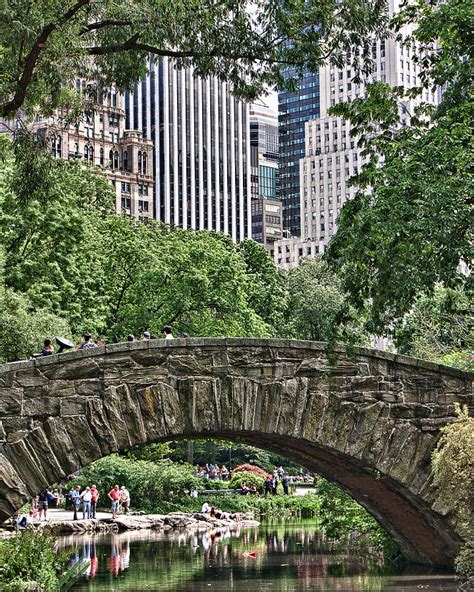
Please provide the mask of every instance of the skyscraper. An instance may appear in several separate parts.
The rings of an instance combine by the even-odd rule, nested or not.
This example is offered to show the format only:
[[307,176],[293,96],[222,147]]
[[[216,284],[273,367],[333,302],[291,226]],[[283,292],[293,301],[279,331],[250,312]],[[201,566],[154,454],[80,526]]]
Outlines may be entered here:
[[252,239],[269,247],[274,241],[282,238],[282,204],[277,195],[278,173],[278,118],[276,112],[266,107],[252,105],[250,112],[251,175],[252,203]]
[[278,96],[279,110],[279,195],[283,203],[284,223],[284,228],[291,236],[301,236],[300,191],[300,160],[305,154],[305,121],[319,117],[320,112],[319,95],[319,74],[307,73],[303,79],[299,81],[297,92],[280,92]]
[[[364,96],[366,84],[376,81],[385,82],[393,86],[402,86],[408,89],[419,82],[419,67],[412,59],[418,48],[404,45],[393,37],[386,39],[373,39],[372,44],[373,71],[359,83],[353,82],[354,72],[349,65],[341,69],[326,64],[320,70],[320,113],[304,123],[303,153],[299,165],[301,236],[276,242],[272,254],[276,263],[282,267],[289,268],[297,265],[301,257],[312,256],[324,252],[331,238],[337,230],[337,218],[344,203],[355,196],[358,187],[349,185],[349,179],[360,171],[364,160],[355,138],[350,136],[351,127],[348,121],[328,114],[328,110],[336,104]],[[409,123],[409,115],[414,105],[412,99],[400,104],[401,125]],[[424,90],[422,100],[436,104],[439,99],[439,94]],[[398,9],[398,0],[391,0],[390,9],[392,13]]]
[[220,231],[230,235],[236,243],[251,236],[250,142],[249,106],[233,97],[227,84],[212,78],[203,79],[193,76],[192,68],[176,69],[173,60],[165,57],[159,60],[151,57],[148,74],[126,98],[127,129],[141,131],[144,137],[152,140],[154,145],[154,175],[155,179],[154,216],[163,222],[188,229]]

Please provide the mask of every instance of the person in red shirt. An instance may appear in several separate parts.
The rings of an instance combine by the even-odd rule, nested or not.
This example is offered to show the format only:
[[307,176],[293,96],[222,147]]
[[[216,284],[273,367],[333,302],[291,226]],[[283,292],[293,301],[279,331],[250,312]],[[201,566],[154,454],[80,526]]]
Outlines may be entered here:
[[97,489],[96,485],[92,485],[91,490],[91,505],[90,510],[91,518],[96,518],[97,502],[99,498],[100,494],[98,490]]
[[117,515],[119,507],[120,495],[120,490],[118,485],[115,485],[113,489],[108,492],[108,496],[109,498],[112,502],[112,518],[115,519]]

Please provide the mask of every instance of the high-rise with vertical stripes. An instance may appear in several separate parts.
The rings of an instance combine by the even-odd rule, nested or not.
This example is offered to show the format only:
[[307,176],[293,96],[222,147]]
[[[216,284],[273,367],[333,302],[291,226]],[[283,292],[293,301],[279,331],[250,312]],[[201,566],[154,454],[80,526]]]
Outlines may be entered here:
[[249,106],[233,96],[228,85],[213,77],[204,79],[194,76],[191,68],[177,69],[172,59],[150,57],[149,72],[126,98],[126,127],[130,130],[139,130],[145,139],[152,139],[154,146],[153,168],[155,181],[154,198],[154,218],[171,225],[194,230],[212,230],[228,234],[236,243],[251,236],[250,138],[249,119]]

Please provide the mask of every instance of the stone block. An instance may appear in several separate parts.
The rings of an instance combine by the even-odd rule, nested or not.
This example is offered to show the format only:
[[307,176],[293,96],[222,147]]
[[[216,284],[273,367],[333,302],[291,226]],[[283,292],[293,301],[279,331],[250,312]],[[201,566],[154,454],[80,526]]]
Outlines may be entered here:
[[86,415],[92,431],[104,455],[107,455],[119,451],[119,446],[116,438],[115,433],[110,424],[103,403],[100,399],[92,398],[88,398],[86,404]]
[[43,425],[44,431],[59,463],[65,475],[72,473],[81,467],[81,461],[77,452],[76,444],[70,437],[74,435],[74,431],[70,434],[62,419],[58,418],[49,418]]
[[138,400],[135,399],[133,387],[126,384],[117,387],[117,393],[124,420],[126,424],[129,437],[132,444],[143,443],[147,441],[147,439],[140,407]]
[[62,417],[70,415],[80,415],[85,416],[87,409],[88,397],[79,396],[71,396],[65,397],[60,400],[61,408],[61,415]]
[[4,365],[3,368],[0,364],[0,388],[9,388],[13,386],[13,381],[15,373],[11,370],[6,370],[10,366],[8,365]]
[[104,385],[103,380],[93,379],[91,380],[81,380],[76,382],[74,387],[78,395],[87,396],[97,396],[101,395],[104,389]]
[[29,370],[17,372],[15,375],[14,382],[16,386],[25,387],[40,387],[47,386],[50,382],[48,378],[41,373],[37,368],[33,368]]
[[68,362],[61,364],[56,364],[43,369],[43,373],[52,380],[75,380],[95,378],[100,378],[101,371],[97,360],[93,358],[85,358],[85,357],[79,360]]
[[29,398],[24,400],[23,407],[23,416],[39,417],[46,416],[46,417],[59,415],[60,411],[60,399],[56,397],[41,397],[37,398]]
[[21,389],[9,388],[0,388],[0,417],[10,416],[21,415],[23,395],[23,391]]
[[116,440],[120,449],[129,447],[132,443],[122,411],[118,389],[116,386],[110,386],[105,389],[103,397],[104,407],[107,417],[109,423],[113,428]]
[[78,468],[86,466],[92,462],[102,457],[102,452],[98,443],[85,416],[64,416],[62,420],[64,427],[68,434],[69,438],[74,445],[75,450],[80,462]]

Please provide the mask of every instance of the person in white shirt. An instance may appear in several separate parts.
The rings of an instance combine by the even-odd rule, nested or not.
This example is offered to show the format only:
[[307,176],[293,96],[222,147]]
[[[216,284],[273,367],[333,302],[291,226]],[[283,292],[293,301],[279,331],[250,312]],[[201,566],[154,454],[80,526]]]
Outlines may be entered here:
[[83,507],[83,519],[89,519],[91,516],[91,504],[92,496],[91,489],[88,485],[85,490],[80,494],[80,498],[82,499]]
[[201,513],[205,514],[209,514],[211,510],[211,507],[209,501],[206,501],[203,505],[201,511]]
[[128,514],[130,510],[130,494],[129,492],[124,485],[121,487],[120,496],[120,502],[123,509],[126,514]]

